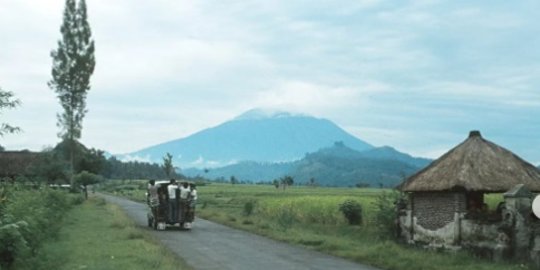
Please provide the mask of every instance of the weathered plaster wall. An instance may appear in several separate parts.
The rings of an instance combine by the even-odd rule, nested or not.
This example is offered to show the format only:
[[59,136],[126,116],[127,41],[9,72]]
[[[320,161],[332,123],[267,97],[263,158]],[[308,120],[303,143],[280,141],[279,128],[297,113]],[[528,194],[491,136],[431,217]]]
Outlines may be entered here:
[[466,215],[465,193],[446,193],[424,192],[411,195],[406,209],[401,209],[399,213],[399,225],[401,236],[410,243],[422,243],[432,247],[459,248],[464,248],[478,255],[488,257],[497,260],[504,260],[512,258],[522,261],[528,261],[540,269],[540,221],[532,216],[531,211],[532,199],[527,197],[517,197],[505,196],[506,207],[502,210],[501,219],[483,218],[474,217]]

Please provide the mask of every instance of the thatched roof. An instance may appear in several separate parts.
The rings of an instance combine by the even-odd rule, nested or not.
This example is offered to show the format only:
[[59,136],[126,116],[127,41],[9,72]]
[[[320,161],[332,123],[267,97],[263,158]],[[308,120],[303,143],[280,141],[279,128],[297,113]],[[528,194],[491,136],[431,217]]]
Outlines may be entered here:
[[508,150],[482,138],[479,131],[471,131],[469,138],[433,162],[429,166],[408,178],[398,187],[403,191],[407,192],[460,190],[490,192],[504,192],[519,184],[523,184],[532,191],[540,192],[540,170]]
[[35,161],[39,154],[34,152],[24,151],[7,151],[3,152],[0,152],[0,177],[13,177],[17,175],[21,175],[25,174],[28,167]]

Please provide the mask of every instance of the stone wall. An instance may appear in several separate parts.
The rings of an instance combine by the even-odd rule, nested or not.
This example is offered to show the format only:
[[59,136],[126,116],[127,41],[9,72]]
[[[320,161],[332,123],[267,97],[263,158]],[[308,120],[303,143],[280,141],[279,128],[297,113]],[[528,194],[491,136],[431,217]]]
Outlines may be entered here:
[[413,212],[414,217],[417,219],[417,224],[428,230],[436,230],[441,228],[454,221],[456,211],[457,212],[465,212],[465,195],[461,193],[431,192],[423,192],[421,193],[416,193],[412,194]]
[[472,218],[466,214],[466,198],[465,193],[458,193],[426,192],[410,194],[407,208],[403,208],[398,211],[399,234],[410,244],[424,244],[428,247],[439,247],[457,249],[463,248],[478,256],[487,257],[497,261],[511,259],[531,263],[536,269],[540,269],[540,220],[532,215],[531,206],[534,195],[527,191],[523,185],[519,185],[504,194],[505,206],[498,214],[503,218],[495,220],[480,216]]

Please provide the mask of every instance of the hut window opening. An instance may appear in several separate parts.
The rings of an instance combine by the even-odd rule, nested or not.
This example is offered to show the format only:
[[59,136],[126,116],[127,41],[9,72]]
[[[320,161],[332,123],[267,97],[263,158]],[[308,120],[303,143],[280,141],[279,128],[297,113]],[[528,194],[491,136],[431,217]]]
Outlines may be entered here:
[[488,207],[486,203],[484,201],[484,194],[480,192],[468,192],[466,195],[466,201],[467,217],[471,219],[485,219],[486,216],[488,212]]
[[479,192],[470,192],[466,195],[467,201],[467,211],[472,212],[486,211],[488,210],[488,206],[487,205],[484,201],[484,194]]
[[[498,200],[500,196],[499,194],[487,195],[487,199],[484,193],[478,192],[468,192],[466,195],[466,202],[467,212],[466,217],[470,219],[482,220],[487,221],[498,221],[502,220],[502,211],[505,207],[504,201]],[[488,200],[489,202],[489,207],[488,204]]]

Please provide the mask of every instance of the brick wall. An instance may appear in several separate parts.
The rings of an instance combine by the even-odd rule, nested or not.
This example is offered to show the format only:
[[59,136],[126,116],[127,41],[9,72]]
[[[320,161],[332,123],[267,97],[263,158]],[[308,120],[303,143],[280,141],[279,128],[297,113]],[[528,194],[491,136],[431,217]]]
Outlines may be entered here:
[[462,193],[438,192],[422,192],[420,193],[414,193],[412,197],[413,199],[413,208],[414,206],[413,214],[417,219],[417,224],[426,229],[435,230],[443,227],[447,224],[454,221],[454,215],[456,211],[460,212],[465,210],[465,195]]

